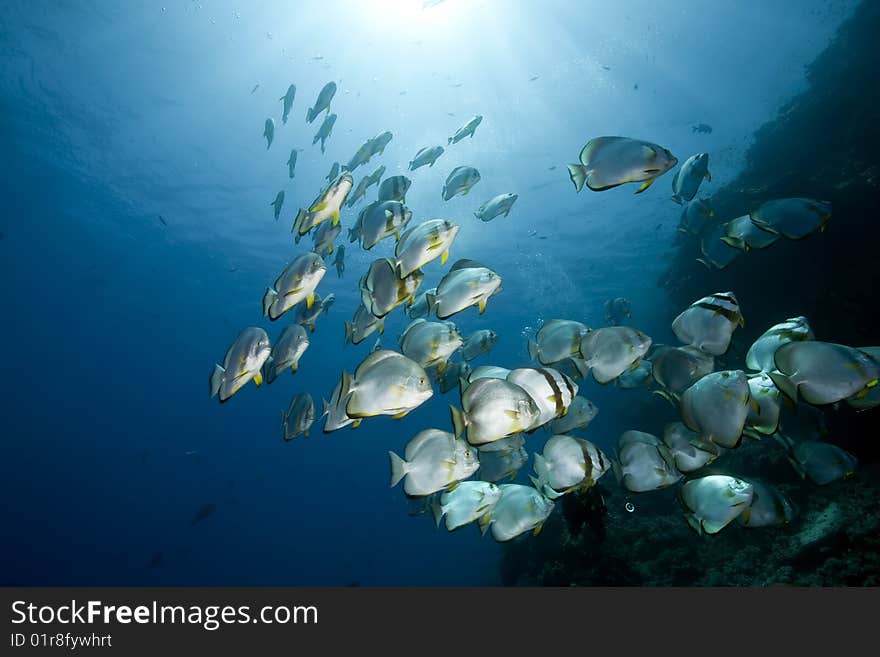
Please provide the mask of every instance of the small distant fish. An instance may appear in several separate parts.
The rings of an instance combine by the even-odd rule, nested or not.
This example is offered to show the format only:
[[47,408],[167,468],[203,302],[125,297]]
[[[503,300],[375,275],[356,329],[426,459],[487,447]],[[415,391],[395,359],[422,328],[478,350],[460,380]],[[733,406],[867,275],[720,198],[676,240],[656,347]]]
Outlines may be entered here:
[[286,124],[291,109],[295,98],[296,90],[296,85],[290,84],[285,94],[279,98],[279,101],[283,102],[283,108],[282,123]]
[[611,69],[611,67],[604,65],[603,64],[602,68],[607,71],[610,71]]
[[314,61],[319,61],[324,59],[324,56],[322,55],[317,55],[311,58]]
[[271,118],[267,118],[265,122],[264,131],[263,135],[267,141],[267,151],[269,148],[273,140],[274,136],[274,120]]
[[258,84],[256,84],[253,88],[251,92],[252,94],[256,92],[259,88],[260,85]]
[[637,83],[635,84],[634,84],[633,88],[634,90],[638,90],[639,89],[639,85]]
[[183,453],[187,456],[191,456],[196,455],[198,454],[198,450],[188,450]]
[[476,115],[470,119],[461,127],[460,127],[452,137],[448,138],[448,145],[457,143],[467,136],[473,137],[475,131],[483,119],[482,115]]
[[159,215],[158,218],[159,221],[162,225],[167,227],[168,225],[165,219],[164,219],[162,215]]
[[704,123],[700,123],[692,126],[692,132],[695,133],[707,134],[711,134],[713,130],[712,126]]
[[534,75],[529,78],[529,80],[530,82],[538,80],[540,76],[538,75]]
[[150,560],[146,565],[146,568],[150,569],[158,566],[162,563],[163,559],[163,553],[160,551],[156,551],[152,556]]
[[442,3],[444,0],[424,0],[422,6],[423,9],[425,9],[433,7],[438,5]]
[[451,85],[454,88],[458,88],[462,86],[462,83],[455,83]]
[[552,171],[557,169],[557,165],[553,165],[547,168],[548,171]]
[[284,190],[282,190],[277,193],[276,197],[270,204],[274,209],[274,217],[276,221],[279,219],[281,209],[283,205],[285,194]]
[[306,118],[308,123],[312,123],[320,112],[326,110],[329,115],[330,104],[337,90],[337,84],[331,81],[324,86],[320,92],[313,107],[308,109]]
[[216,509],[215,504],[209,503],[201,507],[196,513],[193,518],[191,522],[191,526],[193,526],[204,520],[213,514]]

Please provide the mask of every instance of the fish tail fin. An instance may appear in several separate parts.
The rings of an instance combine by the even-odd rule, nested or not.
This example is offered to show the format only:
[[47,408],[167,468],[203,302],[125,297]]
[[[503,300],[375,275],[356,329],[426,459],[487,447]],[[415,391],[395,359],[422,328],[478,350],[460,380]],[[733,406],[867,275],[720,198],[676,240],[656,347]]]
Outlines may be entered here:
[[428,311],[428,315],[435,311],[437,304],[437,295],[426,291],[426,300]]
[[394,452],[388,451],[391,469],[391,487],[395,487],[408,472],[408,463]]
[[463,377],[459,377],[459,387],[460,395],[463,396],[469,385],[469,383],[467,379]]
[[329,415],[330,411],[330,406],[329,402],[325,399],[322,398],[322,402],[323,408],[321,416],[322,417]]
[[308,123],[312,123],[315,117],[315,113],[314,113],[312,108],[308,108],[307,112],[307,116],[306,118]]
[[590,371],[590,366],[585,359],[572,357],[570,359],[579,373],[582,378],[586,378]]
[[668,391],[666,390],[661,389],[652,391],[652,393],[661,397],[670,403],[674,407],[678,406],[678,400],[676,396]]
[[612,450],[612,456],[610,460],[613,472],[616,480],[618,484],[622,484],[623,478],[622,470],[616,450]]
[[683,201],[681,197],[676,194],[671,197],[671,200],[675,202],[675,203],[679,205],[683,205]]
[[218,394],[224,379],[225,371],[223,367],[216,363],[210,377],[210,394],[212,398]]
[[319,138],[317,135],[313,137],[313,140],[312,145],[316,144],[319,139]]
[[727,235],[720,237],[720,240],[730,247],[738,249],[744,251],[748,251],[749,247],[745,241],[739,238],[735,238]]
[[793,383],[789,377],[776,370],[767,373],[774,384],[787,398],[796,403],[798,399],[797,390],[797,385]]
[[352,339],[354,330],[354,326],[352,322],[346,320],[344,323],[345,325],[345,333],[344,346],[352,342]]
[[530,359],[535,360],[539,360],[538,345],[533,339],[529,338],[527,344],[528,352]]
[[590,171],[587,167],[581,164],[568,164],[567,166],[570,178],[575,186],[576,192],[580,192],[583,188]]
[[272,287],[268,287],[263,297],[262,302],[263,316],[269,316],[269,310],[272,304],[277,297],[277,293]]
[[481,536],[485,536],[491,522],[491,512],[485,514],[478,519],[478,523],[480,528]]
[[344,403],[347,398],[351,393],[351,389],[353,382],[351,375],[347,371],[343,371],[341,378],[341,384],[340,393],[339,397],[340,403]]
[[460,438],[465,431],[467,424],[467,420],[463,411],[453,406],[450,406],[451,413],[454,430],[454,434],[456,438]]
[[447,145],[451,145],[453,142],[453,138],[448,138]]
[[437,528],[439,528],[442,518],[443,514],[442,506],[439,500],[439,496],[435,495],[431,502],[431,509],[434,517],[435,523]]

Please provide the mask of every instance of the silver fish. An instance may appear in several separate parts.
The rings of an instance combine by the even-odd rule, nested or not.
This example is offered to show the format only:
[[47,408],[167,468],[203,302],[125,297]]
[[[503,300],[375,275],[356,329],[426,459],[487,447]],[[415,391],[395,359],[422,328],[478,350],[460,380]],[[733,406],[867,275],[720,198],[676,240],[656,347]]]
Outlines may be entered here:
[[548,365],[570,358],[580,358],[580,346],[581,340],[590,330],[586,325],[572,320],[552,319],[545,322],[536,335],[534,340],[528,340],[528,350],[530,358],[535,359],[543,364]]
[[446,263],[450,248],[461,227],[445,219],[432,219],[408,228],[399,238],[395,248],[395,254],[398,264],[399,276],[405,276],[415,270],[420,268],[439,257],[441,266]]
[[391,486],[394,487],[403,479],[405,494],[412,496],[424,496],[451,488],[477,471],[480,465],[477,452],[463,441],[457,439],[450,433],[435,429],[427,429],[417,434],[406,446],[403,459],[392,451],[388,451],[391,467]]
[[263,135],[267,141],[267,151],[271,145],[274,138],[274,128],[275,126],[273,118],[266,118],[264,126],[264,131]]
[[684,422],[692,430],[700,433],[702,438],[726,448],[733,448],[739,445],[750,408],[758,405],[752,400],[748,380],[744,372],[738,370],[716,372],[702,377],[681,395],[681,411]]
[[743,512],[752,502],[754,488],[751,483],[726,475],[711,475],[686,482],[680,490],[680,499],[685,510],[685,516],[690,526],[699,534],[713,534],[718,532]]
[[378,201],[398,201],[405,204],[405,197],[411,185],[411,180],[402,175],[388,177],[383,181],[379,187],[378,196]]
[[458,195],[467,195],[472,187],[480,181],[481,177],[479,171],[473,167],[467,166],[460,166],[453,169],[447,177],[442,192],[442,197],[446,201]]
[[448,145],[457,143],[467,136],[473,137],[476,129],[483,119],[482,115],[476,115],[470,119],[461,127],[460,127],[452,137],[448,138]]
[[334,113],[326,115],[316,134],[314,135],[312,144],[315,145],[319,140],[321,143],[321,149],[322,155],[325,151],[325,141],[331,136],[333,128],[337,119],[337,115]]
[[282,121],[285,125],[286,123],[295,98],[296,90],[296,85],[290,84],[285,94],[278,99],[283,103],[283,110]]
[[401,418],[428,400],[434,393],[425,370],[415,362],[403,355],[393,351],[383,349],[370,353],[356,369],[353,377],[344,371],[342,375],[341,399],[346,399],[346,415],[356,419],[355,427],[362,418],[380,415],[390,415],[397,419]]
[[790,342],[809,340],[814,340],[814,335],[805,316],[790,318],[773,326],[762,334],[752,345],[749,349],[746,356],[746,365],[751,370],[766,372],[775,369],[775,354],[779,347]]
[[500,215],[507,217],[512,207],[518,198],[518,195],[511,193],[504,193],[496,196],[481,205],[474,214],[477,218],[484,222],[488,222]]
[[654,179],[674,167],[678,161],[667,149],[652,143],[630,138],[614,136],[605,136],[591,139],[581,151],[578,164],[568,164],[569,175],[579,193],[585,184],[593,191],[603,191],[627,183],[645,181],[635,193],[642,193],[653,183]]
[[472,360],[483,354],[488,354],[494,346],[497,340],[497,335],[494,331],[487,329],[481,329],[468,336],[464,341],[461,347],[462,357],[468,361]]
[[337,90],[337,84],[331,81],[326,84],[319,93],[314,106],[308,109],[306,119],[308,123],[312,123],[321,111],[326,111],[329,113],[330,104]]
[[420,318],[412,321],[405,329],[399,338],[399,342],[402,353],[423,367],[437,367],[439,373],[445,369],[447,361],[462,344],[462,339],[455,324],[451,322],[430,322]]
[[624,320],[631,317],[631,303],[628,299],[621,297],[617,297],[606,301],[604,305],[605,314],[605,318],[608,323],[612,325],[618,325],[622,324]]
[[407,226],[412,217],[412,212],[404,205],[398,201],[375,201],[364,208],[360,214],[360,233],[362,245],[367,251],[384,239],[391,236],[399,236],[401,231]]
[[352,321],[345,321],[345,340],[344,344],[352,343],[356,345],[360,343],[368,337],[374,332],[378,330],[380,334],[384,333],[384,321],[376,317],[368,310],[363,305],[359,305],[353,317]]
[[652,342],[651,338],[640,331],[629,327],[615,326],[593,330],[582,337],[580,344],[580,353],[585,365],[592,373],[595,380],[599,383],[607,383],[617,378],[628,369],[636,367],[642,356],[646,354]]
[[674,422],[666,425],[664,429],[663,441],[673,458],[676,469],[683,473],[692,472],[712,463],[722,452],[722,448],[711,442],[702,439],[698,433],[690,430],[683,422]]
[[771,245],[778,239],[779,235],[761,228],[754,223],[749,215],[744,215],[727,222],[723,227],[723,234],[720,238],[726,245],[745,251],[753,249],[761,249]]
[[700,153],[689,157],[676,173],[672,182],[673,195],[672,200],[679,204],[691,201],[696,195],[703,180],[711,181],[711,174],[708,169],[708,163],[709,157],[708,153]]
[[485,531],[487,527],[491,528],[491,532],[494,539],[499,542],[508,541],[526,532],[532,531],[535,536],[540,532],[544,522],[554,509],[554,503],[532,487],[515,484],[505,484],[500,486],[502,494],[491,515],[481,527]]
[[249,327],[241,331],[227,351],[222,366],[216,363],[210,378],[210,393],[212,397],[218,395],[221,403],[226,401],[248,382],[253,379],[257,386],[262,384],[261,368],[270,355],[271,349],[269,338],[263,329],[256,327]]
[[752,480],[748,481],[753,487],[753,493],[752,500],[749,506],[737,516],[737,523],[742,526],[751,528],[777,526],[787,524],[795,516],[795,511],[790,501],[775,488],[762,482]]
[[408,168],[409,170],[413,171],[425,165],[432,167],[438,158],[443,154],[444,150],[443,146],[436,146],[434,147],[428,147],[420,149],[409,163]]
[[831,215],[831,203],[826,201],[820,201],[808,198],[785,198],[768,201],[750,213],[751,219],[758,227],[771,232],[779,233],[790,239],[802,239],[816,230],[824,232],[826,224]]
[[465,481],[452,490],[444,492],[434,502],[432,508],[438,528],[444,516],[447,530],[451,531],[486,517],[485,524],[501,497],[501,489],[493,483],[482,481]]
[[466,434],[468,442],[473,445],[481,445],[527,430],[534,425],[540,416],[540,410],[526,390],[515,384],[502,379],[490,378],[481,378],[469,384],[462,396],[462,410],[452,407],[452,417],[456,437]]
[[854,472],[858,465],[857,459],[853,455],[839,447],[830,443],[815,441],[805,441],[796,443],[788,437],[778,433],[774,436],[783,446],[787,452],[789,461],[802,478],[807,479],[818,485],[825,485],[849,476]]
[[423,271],[417,270],[402,279],[398,277],[396,262],[388,258],[376,260],[372,263],[368,271],[360,280],[361,300],[364,307],[377,318],[383,318],[398,306],[406,302],[412,303],[416,293],[424,277]]
[[737,300],[733,292],[724,292],[710,295],[695,302],[679,315],[672,323],[672,330],[681,342],[692,345],[709,354],[722,355],[727,351],[733,332],[737,326],[744,326],[744,320]]
[[439,283],[435,294],[428,294],[426,298],[429,306],[429,312],[435,312],[438,318],[445,319],[471,306],[477,306],[481,315],[484,312],[489,298],[501,290],[502,280],[498,274],[475,261],[462,259],[457,261]]
[[598,413],[597,407],[589,400],[581,396],[575,396],[569,405],[567,413],[562,417],[553,420],[549,425],[552,433],[557,434],[566,434],[574,430],[586,428]]
[[290,368],[292,372],[297,373],[299,360],[308,348],[310,344],[309,338],[303,326],[296,324],[292,324],[284,329],[271,350],[270,358],[265,361],[264,368],[266,382],[270,384],[286,369]]
[[862,351],[838,344],[815,341],[801,341],[784,344],[776,350],[774,359],[777,370],[768,374],[779,389],[795,402],[800,397],[811,404],[818,405],[831,404],[859,394],[865,395],[878,384],[880,376],[880,364]]
[[315,409],[312,397],[306,393],[294,395],[287,410],[281,412],[281,422],[282,434],[285,441],[290,441],[300,435],[309,436],[310,428],[315,419]]
[[270,204],[274,209],[274,217],[276,221],[279,219],[281,209],[283,205],[285,194],[284,190],[280,190],[277,194],[274,200]]
[[326,272],[326,266],[318,254],[310,252],[300,256],[289,264],[277,278],[272,286],[268,288],[263,298],[263,314],[274,321],[293,306],[303,300],[310,309],[314,299],[315,289]]

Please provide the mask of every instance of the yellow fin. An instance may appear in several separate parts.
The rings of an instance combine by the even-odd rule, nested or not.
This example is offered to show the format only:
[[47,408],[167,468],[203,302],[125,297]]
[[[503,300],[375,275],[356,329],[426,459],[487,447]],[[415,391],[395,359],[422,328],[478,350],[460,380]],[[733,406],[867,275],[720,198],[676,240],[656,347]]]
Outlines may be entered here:
[[322,201],[313,206],[309,209],[309,212],[318,212],[322,210],[326,207],[326,203]]
[[362,419],[358,419],[354,421],[352,425],[352,429],[355,429],[359,427],[362,422]]
[[441,361],[441,362],[437,364],[437,372],[442,374],[445,370],[447,365],[446,361]]
[[402,412],[392,416],[392,419],[397,420],[401,419],[410,411],[404,411]]
[[340,220],[340,214],[339,210],[337,210],[332,213],[332,226],[335,226],[334,227],[338,225]]
[[484,298],[479,301],[478,306],[480,315],[481,314],[483,314],[486,308],[487,304],[487,299]]
[[328,254],[332,254],[334,250],[334,247],[332,243],[331,243],[328,248]]
[[307,309],[311,309],[314,303],[314,293],[312,293],[308,295],[306,299],[306,303]]
[[254,381],[257,387],[261,386],[263,382],[263,378],[261,373],[257,372],[254,377]]
[[445,265],[448,259],[449,253],[448,249],[441,253],[440,261],[441,265]]
[[880,381],[880,379],[873,379],[866,384],[866,387],[870,389],[878,385],[878,381]]
[[712,176],[708,169],[705,175],[707,181],[711,181],[712,180]]
[[537,525],[533,531],[532,535],[535,536],[539,535],[541,531],[543,526],[543,522]]
[[505,415],[506,415],[512,419],[519,419],[519,413],[515,410],[514,410],[509,409],[504,411]]
[[635,193],[637,194],[641,193],[649,188],[653,183],[655,179],[656,178],[651,178],[647,180],[643,182],[643,183],[638,189]]
[[295,364],[291,365],[291,371],[294,373],[296,373],[298,369],[298,363],[293,363]]

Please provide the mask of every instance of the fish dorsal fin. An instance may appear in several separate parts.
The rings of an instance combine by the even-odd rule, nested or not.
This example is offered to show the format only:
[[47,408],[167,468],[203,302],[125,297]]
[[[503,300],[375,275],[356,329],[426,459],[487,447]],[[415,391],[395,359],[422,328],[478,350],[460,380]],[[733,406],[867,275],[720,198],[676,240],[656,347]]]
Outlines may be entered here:
[[486,268],[483,264],[475,260],[467,259],[459,259],[454,263],[450,269],[450,272],[462,269],[479,268]]
[[612,143],[621,139],[620,137],[599,137],[590,140],[583,148],[579,157],[581,164],[588,166],[594,161],[602,148],[610,143]]

